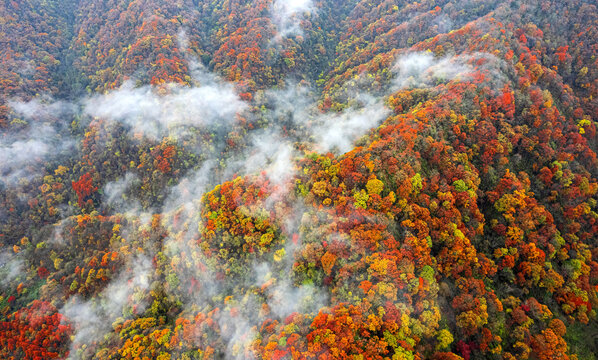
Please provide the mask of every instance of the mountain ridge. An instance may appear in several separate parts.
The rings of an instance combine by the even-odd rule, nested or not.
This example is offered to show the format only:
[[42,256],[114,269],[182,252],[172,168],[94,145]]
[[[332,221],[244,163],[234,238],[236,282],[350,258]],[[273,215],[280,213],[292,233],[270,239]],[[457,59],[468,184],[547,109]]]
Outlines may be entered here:
[[2,59],[0,70],[0,202],[0,273],[5,277],[0,286],[0,356],[8,358],[112,358],[401,359],[594,359],[596,351],[598,172],[596,129],[598,79],[595,38],[598,11],[593,1],[351,1],[338,4],[334,1],[50,1],[28,1],[0,4]]

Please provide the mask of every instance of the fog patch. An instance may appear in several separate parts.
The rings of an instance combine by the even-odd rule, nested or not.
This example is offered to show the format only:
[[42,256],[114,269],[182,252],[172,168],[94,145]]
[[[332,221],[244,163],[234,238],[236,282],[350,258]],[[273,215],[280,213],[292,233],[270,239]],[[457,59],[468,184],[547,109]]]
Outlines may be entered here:
[[185,131],[187,127],[206,127],[212,125],[229,125],[235,120],[235,114],[245,106],[238,97],[231,86],[221,86],[217,84],[209,84],[199,87],[189,88],[172,84],[167,87],[167,93],[163,95],[158,94],[158,89],[148,86],[135,88],[131,82],[127,82],[120,89],[105,95],[93,97],[85,101],[85,111],[88,115],[122,123],[130,126],[132,132],[156,140],[168,135],[175,136]]
[[41,98],[26,102],[13,100],[8,102],[14,114],[13,123],[22,128],[12,132],[0,135],[0,182],[10,186],[15,185],[23,180],[28,180],[41,173],[46,162],[68,154],[75,144],[68,131],[66,120],[76,111],[76,107],[72,104],[59,101],[55,102],[49,98]]
[[25,269],[23,260],[15,254],[12,254],[7,251],[0,253],[0,286],[5,287],[9,286],[11,282],[23,274]]
[[98,296],[84,302],[80,297],[72,297],[59,312],[66,316],[74,329],[74,338],[71,344],[69,360],[79,358],[78,350],[84,345],[88,347],[98,341],[112,329],[112,323],[118,318],[135,309],[135,313],[142,313],[147,304],[144,300],[144,296],[134,296],[146,291],[149,287],[152,268],[151,260],[143,256],[131,259],[121,272],[117,279],[113,280]]
[[316,10],[313,0],[276,0],[272,3],[271,10],[274,22],[277,26],[280,38],[291,35],[298,35],[302,34],[301,23],[306,14],[315,12]]
[[435,57],[431,51],[424,52],[414,52],[401,55],[396,60],[392,70],[396,74],[391,86],[394,91],[406,88],[429,88],[452,81],[471,80],[476,72],[481,71],[486,75],[486,81],[491,82],[497,86],[504,83],[506,80],[507,67],[504,62],[492,54],[479,52],[452,56]]

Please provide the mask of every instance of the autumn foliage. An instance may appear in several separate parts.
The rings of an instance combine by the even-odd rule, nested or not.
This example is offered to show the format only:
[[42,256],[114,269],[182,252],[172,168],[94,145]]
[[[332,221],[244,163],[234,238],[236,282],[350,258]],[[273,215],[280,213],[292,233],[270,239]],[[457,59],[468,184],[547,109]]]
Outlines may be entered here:
[[[172,89],[197,88],[214,81],[231,88],[245,108],[232,118],[182,130],[164,120],[167,133],[154,137],[138,133],[132,124],[74,112],[48,122],[64,123],[63,129],[76,144],[72,156],[44,161],[36,175],[16,181],[0,181],[0,276],[5,277],[0,286],[0,359],[51,359],[72,356],[97,359],[398,359],[471,360],[475,359],[594,360],[598,299],[598,143],[597,139],[598,89],[598,9],[590,1],[467,1],[316,1],[305,11],[275,14],[278,4],[270,0],[200,1],[24,1],[0,3],[0,151],[12,136],[25,136],[40,120],[19,114],[17,105],[32,100],[89,98],[125,86],[143,87],[156,96],[167,96]],[[334,132],[310,134],[314,122],[373,105],[383,109],[385,118],[361,134],[351,151],[320,153],[316,138],[332,139]],[[276,177],[276,158],[263,161],[267,169],[251,168],[257,160],[245,153],[262,134],[273,141],[272,128],[292,147],[284,177]],[[101,334],[79,343],[82,325],[58,312],[76,302],[99,313]],[[313,109],[305,110],[291,90],[301,88],[314,97]],[[414,73],[402,74],[400,63],[415,67]],[[280,155],[265,145],[267,156]],[[134,123],[150,121],[140,115]]]
[[0,322],[0,355],[5,359],[27,359],[34,360],[63,358],[68,356],[68,346],[65,346],[71,333],[71,327],[64,323],[64,319],[49,302],[35,300],[29,307],[21,309],[7,317],[6,321]]

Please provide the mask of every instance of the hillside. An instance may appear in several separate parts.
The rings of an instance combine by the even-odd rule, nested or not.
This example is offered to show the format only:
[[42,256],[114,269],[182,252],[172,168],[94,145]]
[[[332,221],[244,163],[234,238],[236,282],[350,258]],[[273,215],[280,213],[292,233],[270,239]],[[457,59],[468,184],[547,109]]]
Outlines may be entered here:
[[337,1],[331,0],[8,0],[0,4],[0,359],[273,359],[594,360],[598,350],[598,3],[588,0],[420,0]]

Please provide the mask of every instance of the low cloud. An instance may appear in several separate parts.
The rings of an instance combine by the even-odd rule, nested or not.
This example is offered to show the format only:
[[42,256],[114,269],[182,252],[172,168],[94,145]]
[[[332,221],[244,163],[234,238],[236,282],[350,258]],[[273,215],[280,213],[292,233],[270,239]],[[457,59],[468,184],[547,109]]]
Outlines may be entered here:
[[78,297],[71,298],[60,311],[67,317],[74,328],[75,332],[71,347],[69,360],[79,358],[77,351],[84,345],[89,346],[102,339],[105,334],[111,331],[113,322],[126,313],[126,308],[135,308],[137,313],[141,313],[147,304],[143,301],[144,296],[139,296],[142,300],[137,300],[135,294],[144,292],[149,288],[152,268],[151,260],[143,256],[134,258],[123,268],[118,278],[114,280],[102,291],[100,295],[88,301],[83,301]]
[[14,183],[19,179],[26,178],[35,173],[34,166],[43,164],[45,158],[49,153],[52,148],[48,142],[44,141],[42,134],[54,133],[50,126],[44,126],[27,134],[22,139],[0,143],[0,175],[3,182],[10,183]]
[[469,80],[476,71],[484,71],[486,76],[486,81],[491,82],[496,86],[504,85],[505,77],[508,72],[508,66],[506,66],[504,61],[499,59],[492,54],[479,52],[452,56],[435,57],[433,53],[428,52],[414,52],[405,54],[398,57],[393,68],[395,75],[392,85],[392,90],[397,90],[407,88],[427,88],[432,87],[455,80]]
[[71,103],[63,101],[54,101],[51,97],[41,96],[41,97],[28,101],[23,101],[13,100],[8,103],[17,116],[23,117],[27,122],[31,123],[31,121],[40,122],[47,122],[56,123],[64,120],[64,116],[75,113],[77,110],[77,106]]
[[295,151],[291,142],[276,131],[265,131],[251,136],[250,145],[246,152],[246,156],[242,162],[243,164],[242,173],[249,174],[263,172],[271,183],[277,186],[281,185],[290,180],[294,172],[293,156]]
[[20,123],[23,128],[0,137],[0,182],[9,185],[14,185],[24,179],[28,180],[39,173],[42,169],[46,161],[67,154],[75,144],[69,133],[64,119],[73,114],[76,106],[62,102],[54,102],[50,99],[38,99],[27,102],[15,101],[8,102],[16,118],[12,121]]
[[133,209],[137,209],[142,208],[138,201],[129,198],[131,189],[137,185],[138,185],[139,179],[134,173],[127,173],[124,177],[112,182],[110,182],[105,185],[103,190],[104,198],[103,204],[107,205],[121,213],[130,211]]
[[356,141],[371,129],[379,125],[390,113],[390,109],[386,108],[383,103],[368,96],[360,96],[363,104],[360,108],[346,110],[340,113],[335,113],[327,114],[316,120],[314,125],[311,130],[316,141],[317,149],[324,152],[335,151],[342,153],[348,152],[353,148]]
[[0,253],[0,286],[4,287],[9,285],[12,281],[24,273],[24,262],[16,254],[12,254],[7,252],[2,252],[4,253]]
[[190,127],[204,128],[214,126],[230,126],[235,120],[237,114],[247,106],[237,95],[232,84],[220,82],[213,76],[206,76],[199,78],[200,86],[189,87],[173,84],[160,88],[149,86],[137,87],[131,82],[127,82],[119,89],[104,95],[97,95],[84,101],[84,108],[87,115],[121,123],[129,126],[134,134],[141,134],[151,139],[159,139],[164,136],[172,136],[177,137]]
[[371,129],[379,125],[390,113],[390,109],[386,108],[381,100],[377,100],[367,94],[357,91],[351,97],[352,106],[340,112],[331,112],[323,113],[318,108],[318,103],[313,90],[304,86],[289,84],[285,90],[269,91],[267,95],[273,109],[271,113],[271,122],[276,123],[291,122],[296,131],[293,135],[297,141],[303,142],[308,138],[313,142],[314,150],[321,152],[329,152],[344,153],[352,149],[356,141]]
[[297,35],[302,33],[301,22],[305,15],[317,11],[313,0],[275,0],[272,4],[271,10],[274,22],[278,28],[279,36],[283,37],[291,35]]
[[416,52],[401,56],[396,60],[394,68],[396,75],[393,85],[397,88],[429,87],[461,77],[465,76],[473,71],[473,68],[466,63],[467,58],[461,57],[449,57],[435,58],[432,52]]

